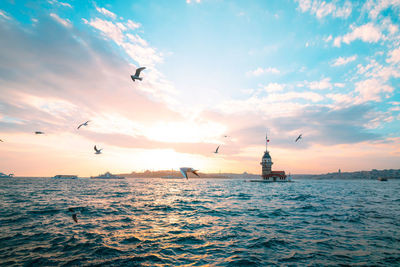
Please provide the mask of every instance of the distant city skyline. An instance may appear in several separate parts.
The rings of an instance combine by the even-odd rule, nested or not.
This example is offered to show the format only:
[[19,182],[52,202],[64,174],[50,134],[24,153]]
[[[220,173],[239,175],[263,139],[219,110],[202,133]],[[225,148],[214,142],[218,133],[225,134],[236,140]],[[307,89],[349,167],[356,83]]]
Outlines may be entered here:
[[[52,176],[56,174],[76,174],[80,176],[91,176],[106,172],[125,173],[133,171],[178,169],[182,167],[192,167],[202,172],[261,173],[260,161],[265,149],[265,135],[268,130],[269,148],[273,163],[272,168],[294,174],[314,174],[379,169],[397,169],[400,164],[400,2],[395,0],[339,1],[306,0],[246,1],[193,0],[167,1],[80,1],[66,0],[30,1],[6,0],[0,3],[0,139],[0,172],[13,173],[17,176]],[[147,67],[139,74],[144,80],[132,82],[131,76],[137,67]],[[102,154],[94,155],[94,145],[103,149]],[[77,126],[89,120],[90,124],[77,130]],[[301,133],[303,138],[294,142]],[[35,131],[45,132],[36,136]]]

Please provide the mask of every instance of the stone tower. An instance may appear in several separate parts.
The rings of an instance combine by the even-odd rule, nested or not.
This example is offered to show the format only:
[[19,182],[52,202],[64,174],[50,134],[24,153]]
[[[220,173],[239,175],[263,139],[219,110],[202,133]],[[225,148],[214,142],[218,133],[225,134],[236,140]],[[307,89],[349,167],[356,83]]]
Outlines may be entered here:
[[262,158],[262,160],[260,164],[262,165],[262,177],[265,177],[263,178],[270,176],[272,172],[272,165],[273,163],[270,155],[268,149],[268,144],[269,140],[266,133],[266,149]]

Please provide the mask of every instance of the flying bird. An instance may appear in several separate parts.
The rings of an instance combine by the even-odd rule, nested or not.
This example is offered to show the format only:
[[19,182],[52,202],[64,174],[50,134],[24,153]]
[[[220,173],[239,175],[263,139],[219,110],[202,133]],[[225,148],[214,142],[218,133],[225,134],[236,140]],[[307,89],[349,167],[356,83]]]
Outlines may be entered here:
[[184,167],[180,168],[180,171],[185,178],[188,179],[188,177],[187,173],[190,172],[194,174],[199,177],[199,175],[197,173],[198,170],[194,170],[193,168],[187,167]]
[[101,153],[102,149],[97,149],[96,145],[94,146],[95,154],[101,154],[102,152]]
[[133,75],[131,75],[132,80],[135,82],[136,79],[140,80],[141,82],[142,80],[141,76],[140,78],[139,76],[141,72],[141,71],[145,69],[145,67],[139,67],[141,68],[137,68],[135,74]]
[[78,222],[77,215],[77,214],[73,208],[69,208],[68,210],[73,213],[72,216],[72,218],[75,222],[76,224]]
[[301,134],[296,138],[295,142],[296,142],[302,138],[302,134]]
[[39,131],[35,131],[35,134],[39,135],[40,134],[44,134],[44,132]]
[[218,146],[215,151],[216,152],[212,152],[216,154],[217,154],[220,146]]
[[4,142],[1,138],[0,141],[0,142]]
[[78,214],[74,213],[73,212],[72,217],[76,224],[78,222],[77,215]]
[[79,131],[80,127],[84,126],[88,126],[88,123],[91,121],[87,121],[81,124],[80,124],[77,128]]

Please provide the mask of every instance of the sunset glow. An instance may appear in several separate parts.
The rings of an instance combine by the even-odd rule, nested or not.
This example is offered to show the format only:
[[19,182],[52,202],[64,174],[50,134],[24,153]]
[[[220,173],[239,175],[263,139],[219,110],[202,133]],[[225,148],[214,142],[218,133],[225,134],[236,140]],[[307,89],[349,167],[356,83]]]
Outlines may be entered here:
[[[260,159],[265,149],[265,135],[267,131],[271,141],[269,147],[275,168],[294,174],[398,168],[400,161],[400,6],[399,1],[329,2],[297,0],[289,1],[178,1],[104,1],[89,2],[52,0],[26,5],[4,0],[0,4],[0,140],[0,171],[21,176],[52,176],[58,173],[70,173],[87,176],[109,171],[115,173],[150,170],[177,170],[183,166],[190,166],[203,172],[261,173]],[[141,74],[144,80],[133,82],[130,77],[140,65],[147,67]],[[93,145],[104,148],[102,155],[94,155]],[[77,130],[77,126],[88,120],[90,124]],[[298,142],[293,142],[301,132],[304,137]],[[45,135],[35,135],[34,131],[44,131]],[[219,154],[212,153],[219,144]]]

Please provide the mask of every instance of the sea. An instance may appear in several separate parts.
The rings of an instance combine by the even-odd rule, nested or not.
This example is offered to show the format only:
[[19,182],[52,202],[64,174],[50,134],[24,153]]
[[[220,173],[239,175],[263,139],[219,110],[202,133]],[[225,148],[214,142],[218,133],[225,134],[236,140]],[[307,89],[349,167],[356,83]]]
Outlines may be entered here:
[[[292,183],[252,183],[236,179],[133,179],[117,180],[30,178],[0,178],[0,266],[237,266],[400,266],[400,180],[379,181],[375,180],[297,180]],[[70,207],[77,215],[77,224],[72,218]]]

